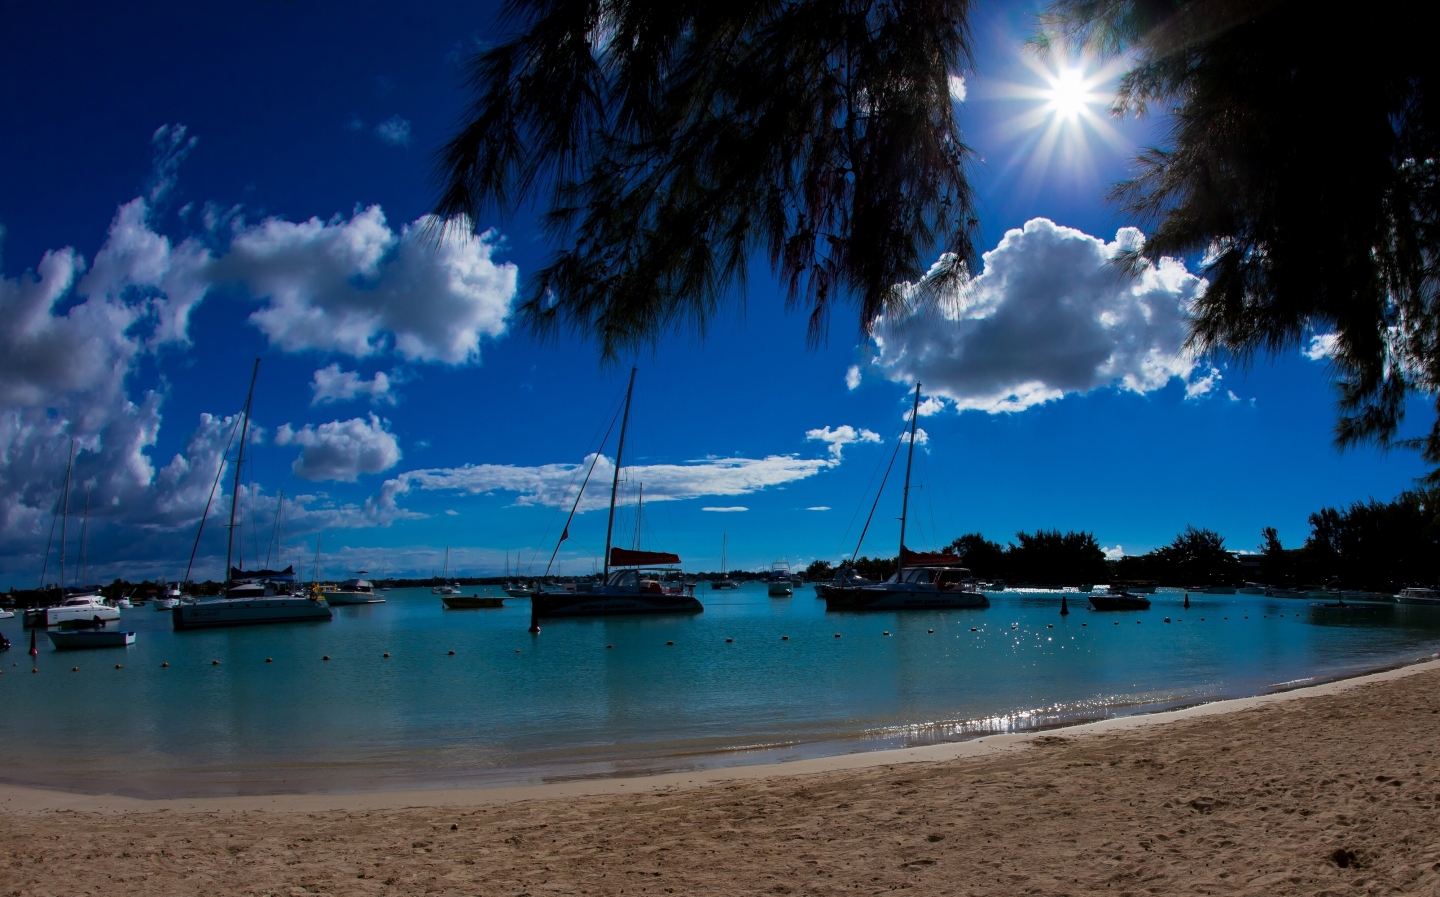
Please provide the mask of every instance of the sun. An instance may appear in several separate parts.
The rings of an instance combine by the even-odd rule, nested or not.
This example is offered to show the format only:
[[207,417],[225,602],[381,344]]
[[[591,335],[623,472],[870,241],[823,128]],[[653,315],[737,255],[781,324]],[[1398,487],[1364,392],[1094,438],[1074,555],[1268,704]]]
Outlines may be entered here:
[[1095,93],[1082,68],[1074,67],[1062,69],[1055,73],[1047,73],[1048,86],[1042,90],[1049,111],[1057,117],[1072,121],[1089,112],[1092,106],[1103,102],[1103,97]]

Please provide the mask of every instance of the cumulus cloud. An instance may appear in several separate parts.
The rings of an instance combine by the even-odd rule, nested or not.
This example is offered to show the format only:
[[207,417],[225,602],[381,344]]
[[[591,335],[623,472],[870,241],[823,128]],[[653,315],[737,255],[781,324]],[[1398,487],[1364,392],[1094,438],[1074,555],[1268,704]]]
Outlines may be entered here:
[[842,425],[833,429],[828,426],[821,428],[808,430],[805,435],[807,440],[827,442],[831,457],[837,462],[842,459],[843,446],[858,443],[879,443],[883,441],[879,434],[867,429],[858,429],[849,425]]
[[953,102],[965,102],[968,91],[966,81],[964,77],[959,75],[950,75],[948,79],[949,92]]
[[397,114],[393,116],[377,125],[375,129],[376,135],[384,142],[393,146],[408,146],[411,139],[411,123]]
[[1305,357],[1313,361],[1318,361],[1333,358],[1336,352],[1338,341],[1338,335],[1334,333],[1312,334],[1307,345],[1302,351]]
[[705,512],[729,513],[738,512],[747,512],[749,508],[741,506],[726,506],[722,507],[716,506],[705,506],[700,509]]
[[388,423],[372,413],[367,417],[324,423],[317,427],[307,425],[296,431],[288,424],[282,425],[276,433],[276,445],[299,445],[303,449],[292,465],[292,473],[303,479],[354,482],[360,474],[374,474],[390,469],[400,460],[401,454],[397,440],[388,430]]
[[847,389],[854,391],[861,384],[861,372],[858,365],[852,365],[846,370],[845,380]]
[[379,206],[372,206],[345,220],[290,222],[273,218],[237,233],[226,256],[215,263],[216,275],[242,284],[267,304],[249,318],[275,344],[288,351],[333,351],[360,358],[391,349],[408,360],[457,364],[479,361],[481,337],[499,337],[505,332],[517,281],[516,266],[492,261],[498,239],[492,231],[474,237],[466,224],[445,227],[428,215],[394,233]]
[[357,372],[342,370],[338,364],[332,364],[314,372],[311,385],[313,395],[311,405],[320,405],[354,400],[363,396],[376,404],[396,404],[397,398],[391,390],[397,381],[384,372],[376,372],[368,381]]
[[1206,281],[1188,272],[1183,262],[1167,258],[1145,263],[1134,278],[1112,264],[1118,253],[1143,248],[1143,235],[1135,228],[1122,228],[1111,243],[1038,217],[1006,233],[996,248],[984,254],[983,272],[934,309],[903,318],[877,320],[875,366],[892,381],[924,383],[927,392],[950,401],[959,409],[976,409],[993,413],[1018,411],[1071,394],[1113,387],[1144,394],[1161,388],[1174,378],[1188,383],[1198,364],[1181,350],[1187,331],[1189,305],[1206,288]]
[[1104,557],[1108,560],[1118,560],[1124,557],[1125,553],[1122,546],[1118,544],[1116,546],[1103,548]]

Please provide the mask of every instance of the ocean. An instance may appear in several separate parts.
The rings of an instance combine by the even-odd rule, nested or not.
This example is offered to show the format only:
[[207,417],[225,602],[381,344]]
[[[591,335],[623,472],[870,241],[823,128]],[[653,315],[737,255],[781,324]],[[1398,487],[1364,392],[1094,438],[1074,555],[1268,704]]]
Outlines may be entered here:
[[1160,591],[1147,612],[1096,613],[1072,592],[1069,617],[1059,616],[1059,593],[992,592],[990,609],[829,614],[807,585],[789,599],[769,598],[762,583],[735,591],[697,590],[706,612],[679,616],[546,621],[539,636],[528,634],[529,601],[509,598],[504,609],[449,611],[427,590],[394,590],[381,605],[336,608],[333,622],[174,633],[169,615],[144,607],[124,611],[121,627],[139,633],[132,647],[57,653],[41,633],[34,674],[19,616],[0,625],[14,647],[0,658],[0,778],[17,783],[140,797],[485,786],[695,769],[924,744],[1180,706],[1214,698],[1257,694],[1418,660],[1440,651],[1440,609],[1379,604],[1333,608],[1302,600],[1192,594],[1186,611],[1181,592]]

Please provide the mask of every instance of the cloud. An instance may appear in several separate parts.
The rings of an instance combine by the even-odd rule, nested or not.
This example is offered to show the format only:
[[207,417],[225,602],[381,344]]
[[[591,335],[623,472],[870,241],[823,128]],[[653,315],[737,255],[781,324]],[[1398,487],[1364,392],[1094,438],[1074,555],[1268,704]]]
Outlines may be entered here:
[[313,396],[311,405],[321,405],[352,400],[366,395],[372,403],[394,405],[397,399],[391,388],[397,381],[384,372],[376,372],[370,380],[363,379],[358,372],[341,370],[338,364],[332,364],[314,372],[311,385]]
[[490,230],[476,237],[464,223],[445,227],[428,215],[394,233],[379,206],[372,206],[345,220],[291,222],[273,218],[237,233],[226,256],[214,263],[216,277],[239,283],[267,304],[249,318],[275,344],[287,351],[333,351],[361,359],[390,349],[410,361],[462,364],[479,361],[481,337],[503,336],[516,291],[517,269],[513,264],[492,262],[498,239]]
[[746,512],[749,510],[747,507],[739,506],[715,507],[717,506],[706,506],[701,508],[702,511],[707,512],[727,513],[740,512]]
[[1103,548],[1104,557],[1108,560],[1119,560],[1125,556],[1123,546],[1117,544],[1116,546]]
[[1206,288],[1206,281],[1188,272],[1183,262],[1168,258],[1144,263],[1136,277],[1127,276],[1112,263],[1118,252],[1142,248],[1144,236],[1135,228],[1122,228],[1111,243],[1038,217],[1006,233],[996,248],[984,254],[983,272],[933,309],[902,318],[877,320],[875,366],[891,381],[925,384],[926,391],[964,409],[979,409],[990,413],[1015,412],[1071,394],[1113,387],[1142,394],[1159,389],[1174,379],[1188,382],[1197,365],[1181,348],[1187,334],[1189,304]]
[[376,135],[384,142],[393,146],[408,146],[411,139],[411,123],[397,114],[393,116],[377,125],[375,129]]
[[846,370],[845,381],[848,389],[853,391],[861,384],[861,372],[858,365],[852,365]]
[[1322,334],[1315,334],[1310,337],[1308,344],[1302,351],[1304,356],[1313,361],[1318,361],[1333,358],[1338,347],[1338,335],[1334,333],[1326,333]]
[[929,444],[929,437],[924,428],[917,427],[914,436],[914,441],[916,445],[925,446]]
[[948,79],[949,92],[953,102],[965,102],[968,93],[966,80],[963,76],[957,75],[951,75]]
[[367,419],[355,418],[344,421],[333,421],[314,427],[307,425],[296,431],[288,424],[282,425],[276,433],[276,445],[298,445],[304,447],[292,465],[292,472],[298,477],[310,480],[331,480],[354,482],[360,474],[374,474],[390,469],[401,459],[401,453],[395,437],[387,429],[388,423],[372,413]]
[[444,513],[448,516],[459,516],[459,512],[453,509],[446,509]]
[[830,456],[837,462],[842,459],[843,446],[858,443],[879,443],[883,441],[879,434],[866,429],[857,429],[849,425],[842,425],[833,429],[828,426],[822,428],[808,430],[805,435],[807,440],[828,442]]
[[828,511],[832,509],[828,506],[811,506],[813,507],[808,507],[804,510],[811,511]]

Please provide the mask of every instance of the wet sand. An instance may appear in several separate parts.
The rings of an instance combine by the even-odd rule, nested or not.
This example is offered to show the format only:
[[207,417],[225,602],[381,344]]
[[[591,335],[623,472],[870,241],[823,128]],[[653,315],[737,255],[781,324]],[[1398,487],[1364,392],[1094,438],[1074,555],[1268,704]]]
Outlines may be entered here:
[[1440,670],[1435,663],[1278,695],[1032,735],[704,773],[485,790],[149,801],[0,786],[0,894],[457,894],[835,894],[911,890],[925,894],[1321,894],[1440,893]]

